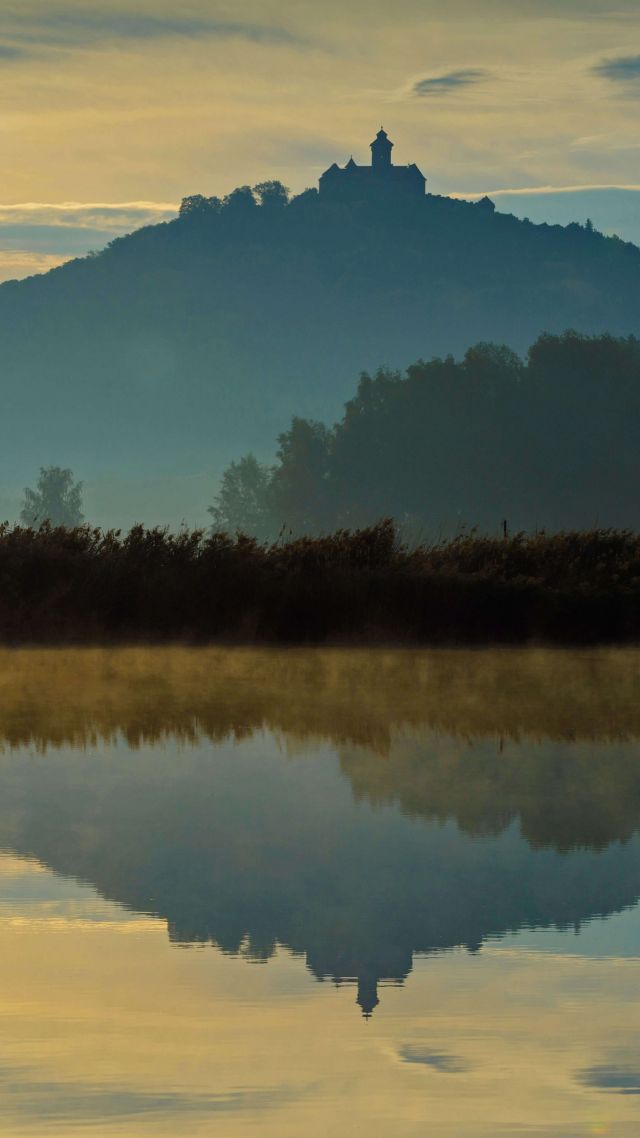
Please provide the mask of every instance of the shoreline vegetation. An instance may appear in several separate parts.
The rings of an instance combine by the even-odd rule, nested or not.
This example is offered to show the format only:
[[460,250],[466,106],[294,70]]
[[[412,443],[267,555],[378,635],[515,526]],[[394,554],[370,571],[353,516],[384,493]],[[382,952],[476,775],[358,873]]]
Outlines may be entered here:
[[489,645],[534,644],[580,645],[640,642],[640,536],[630,531],[600,530],[496,538],[464,533],[451,540],[410,548],[401,542],[392,519],[384,519],[369,528],[264,544],[248,536],[135,527],[127,534],[90,528],[0,526],[0,643],[7,645],[164,643]]

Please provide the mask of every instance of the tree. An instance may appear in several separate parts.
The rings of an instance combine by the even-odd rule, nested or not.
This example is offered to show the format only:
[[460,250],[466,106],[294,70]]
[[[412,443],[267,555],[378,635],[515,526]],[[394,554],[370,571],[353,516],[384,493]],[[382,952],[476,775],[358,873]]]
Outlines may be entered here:
[[226,212],[239,215],[245,215],[252,212],[257,206],[253,192],[250,186],[244,185],[235,189],[223,199],[223,206]]
[[36,490],[25,488],[24,504],[19,518],[25,526],[35,528],[47,522],[55,526],[62,526],[72,528],[83,524],[84,518],[82,512],[82,482],[74,482],[73,472],[69,469],[52,466],[46,468],[41,468]]
[[289,203],[290,190],[277,180],[272,180],[257,184],[254,188],[254,192],[257,196],[262,207],[270,211],[275,211],[283,209]]
[[330,458],[333,439],[332,432],[321,423],[295,417],[289,430],[278,437],[279,447],[277,453],[278,465],[274,470],[271,480],[271,495],[274,513],[281,523],[296,534],[320,532],[327,532],[334,524],[334,505],[331,501],[327,479],[330,467]]
[[464,365],[465,371],[470,378],[486,382],[490,380],[506,380],[510,383],[517,382],[523,375],[523,363],[519,356],[506,345],[486,342],[480,342],[468,349],[464,357]]
[[269,468],[259,463],[253,455],[249,454],[236,462],[232,462],[223,475],[220,489],[208,511],[212,517],[215,530],[233,533],[240,532],[256,537],[261,540],[268,540],[274,536],[274,526],[269,506],[270,476]]
[[219,212],[222,204],[221,199],[214,197],[207,198],[199,194],[184,197],[182,201],[179,212],[180,218],[191,217],[207,217]]

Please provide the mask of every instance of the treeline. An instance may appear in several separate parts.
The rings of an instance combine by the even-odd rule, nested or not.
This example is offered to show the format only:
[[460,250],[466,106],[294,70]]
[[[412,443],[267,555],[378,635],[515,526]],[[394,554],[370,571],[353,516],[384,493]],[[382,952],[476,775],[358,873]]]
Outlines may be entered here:
[[3,643],[212,641],[441,643],[587,643],[637,641],[640,636],[640,536],[628,532],[600,531],[492,539],[469,536],[411,549],[400,542],[391,520],[366,529],[267,545],[249,537],[135,528],[126,535],[90,529],[0,527],[0,639]]
[[[270,220],[291,203],[290,190],[277,180],[270,180],[253,186],[245,185],[236,188],[223,198],[198,194],[187,196],[182,200],[179,212],[180,219],[194,221],[207,221],[226,212],[227,217],[246,217],[259,207],[263,207],[265,212],[262,217]],[[306,194],[301,194],[299,199],[304,200]],[[306,191],[312,194],[316,191]]]
[[370,525],[380,516],[392,516],[409,536],[452,535],[465,526],[496,534],[503,523],[518,530],[640,526],[640,342],[635,338],[591,337],[569,332],[559,336],[543,335],[531,347],[524,361],[507,347],[480,342],[458,362],[451,356],[414,363],[404,374],[386,370],[361,377],[357,392],[334,428],[308,419],[294,418],[289,430],[279,436],[276,463],[267,467],[249,455],[228,466],[211,512],[216,527],[272,539],[280,532],[301,535]]

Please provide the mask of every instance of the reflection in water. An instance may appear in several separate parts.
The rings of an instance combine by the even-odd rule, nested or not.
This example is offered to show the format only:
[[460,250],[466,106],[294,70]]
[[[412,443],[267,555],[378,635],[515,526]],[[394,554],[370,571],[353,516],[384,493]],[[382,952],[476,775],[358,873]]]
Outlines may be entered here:
[[[432,1086],[476,1085],[484,1058],[469,1040],[503,1014],[516,973],[512,948],[501,955],[496,938],[532,929],[571,929],[571,951],[579,955],[583,923],[633,907],[640,896],[640,652],[393,652],[152,649],[0,652],[0,848],[10,852],[0,882],[4,918],[30,952],[26,929],[99,930],[102,938],[127,929],[126,947],[111,949],[123,970],[110,984],[110,999],[122,999],[127,969],[140,967],[140,984],[151,985],[155,967],[166,992],[178,981],[149,947],[165,922],[173,947],[216,945],[222,954],[180,954],[180,991],[196,977],[205,1002],[209,977],[238,957],[237,990],[250,983],[245,961],[270,961],[269,976],[281,975],[284,949],[303,958],[316,979],[357,983],[357,1003],[368,1018],[380,1001],[379,985],[401,985],[424,953],[437,984],[417,1019],[407,1019],[392,1046],[393,1076],[386,1074],[397,1114],[366,1133],[418,1135],[429,1118],[413,1099],[416,1077],[441,1080]],[[180,1116],[179,1133],[200,1133],[195,1119],[238,1114],[246,1133],[260,1123],[269,1134],[327,1133],[293,1110],[290,1089],[234,1082],[150,1092],[141,1074],[139,1085],[114,1093],[108,1085],[76,1108],[70,1083],[61,1108],[69,1128],[77,1115],[90,1128],[109,1117],[137,1117]],[[537,1135],[589,1133],[584,1116],[577,1130],[573,1096],[633,1096],[637,1082],[625,1031],[612,1046],[572,1054],[571,1091],[561,1127],[531,1129]],[[478,1108],[500,1119],[500,1107],[485,1087],[465,1122],[452,1123],[460,1091],[443,1091],[438,1134],[522,1134],[523,1118],[511,1129],[477,1123]],[[518,999],[529,1000],[525,1032],[559,1033],[531,1010],[549,1000],[550,973],[530,962],[517,980]],[[294,1027],[275,1026],[263,1001],[250,1023],[242,1012],[239,1045],[269,1022],[269,1039],[294,1040]],[[575,964],[555,984],[569,1002],[594,982]],[[602,972],[608,1000],[622,1000],[621,973]],[[44,1077],[30,1080],[32,1103],[48,1097]],[[320,1078],[331,1060],[325,1053],[304,1075]],[[401,1126],[395,1088],[413,1104]],[[382,1020],[400,1006],[387,986]],[[0,920],[0,941],[11,960],[13,943]],[[279,1124],[270,1129],[261,1114],[278,1106]],[[189,1035],[190,1064],[203,1047]],[[479,987],[473,962],[482,960],[484,991]],[[606,952],[617,953],[614,921]],[[345,1102],[356,1096],[354,1081],[342,1091]],[[340,1114],[335,1102],[327,1105],[331,1122]],[[501,1038],[516,1040],[505,1019]],[[141,1031],[148,1047],[152,1018]],[[28,1133],[49,1132],[43,1120]],[[319,1092],[297,1088],[306,1100]]]
[[[23,753],[5,757],[0,767],[3,793],[0,803],[0,846],[37,859],[60,873],[93,883],[103,895],[137,911],[164,917],[175,944],[215,943],[224,951],[266,961],[279,943],[305,955],[311,972],[319,978],[358,979],[360,1007],[368,1014],[376,1006],[378,980],[401,980],[409,974],[413,955],[464,945],[475,951],[487,936],[524,926],[573,925],[634,903],[640,891],[640,838],[602,850],[534,851],[512,824],[497,836],[478,841],[452,825],[416,825],[394,810],[377,811],[357,805],[330,755],[286,761],[268,735],[248,744],[211,751],[197,746],[186,752],[142,747],[135,756],[118,747],[98,758],[68,752],[27,761]],[[428,734],[420,739],[426,763],[443,743]],[[626,765],[627,752],[609,747],[611,765]],[[573,750],[558,748],[555,764],[572,763]]]
[[[8,751],[1,765],[0,845],[95,885],[102,894],[135,910],[164,917],[174,943],[214,943],[227,952],[268,960],[278,943],[304,954],[315,976],[358,980],[358,1003],[368,1015],[377,1004],[379,979],[402,981],[409,973],[413,955],[464,945],[474,950],[490,935],[521,927],[568,926],[634,903],[640,890],[640,840],[632,837],[640,822],[640,771],[633,737],[640,728],[639,653],[477,652],[120,651],[6,653],[2,678],[2,727],[8,742],[33,740],[41,753],[69,739],[80,745],[106,738],[115,743],[101,760],[67,748],[27,762],[22,751]],[[308,753],[332,742],[343,777],[338,776],[333,755],[311,762]],[[270,744],[265,728],[278,732],[288,749],[288,759]],[[384,811],[360,808],[357,802],[401,807]],[[175,738],[191,745],[176,755]],[[203,737],[217,741],[214,751],[204,746]]]

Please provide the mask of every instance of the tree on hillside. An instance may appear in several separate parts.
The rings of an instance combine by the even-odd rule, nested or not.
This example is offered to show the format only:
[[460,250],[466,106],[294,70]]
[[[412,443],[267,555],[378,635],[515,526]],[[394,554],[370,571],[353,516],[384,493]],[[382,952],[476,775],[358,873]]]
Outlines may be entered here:
[[275,180],[265,181],[254,186],[254,192],[257,196],[262,207],[270,211],[276,211],[284,208],[288,204],[290,195],[290,190],[280,182]]
[[35,528],[47,522],[55,526],[75,527],[83,524],[84,520],[82,509],[82,482],[76,482],[70,469],[52,466],[45,468],[41,467],[36,489],[26,488],[20,519],[25,526]]
[[214,530],[231,533],[240,532],[254,536],[261,540],[268,540],[274,536],[274,526],[269,507],[270,470],[259,462],[251,453],[236,462],[232,462],[223,475],[220,489],[208,511],[212,517]]
[[238,187],[225,197],[223,201],[223,207],[228,213],[242,215],[252,212],[257,206],[253,192],[250,186],[247,185]]
[[205,197],[199,194],[183,198],[178,215],[182,218],[197,217],[206,217],[219,212],[222,206],[222,202],[220,198],[216,197]]
[[506,345],[480,342],[467,350],[464,357],[464,367],[467,375],[477,381],[485,381],[495,386],[496,382],[505,380],[509,384],[519,381],[523,375],[524,366],[519,356]]

